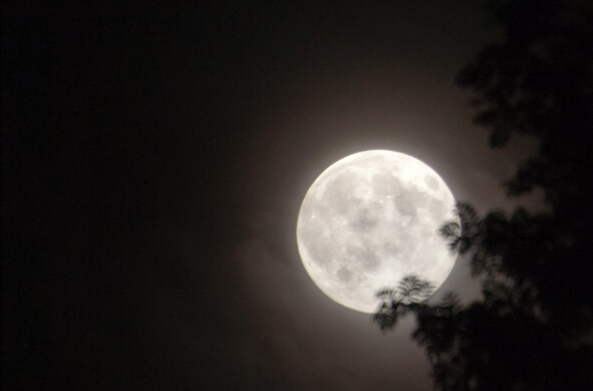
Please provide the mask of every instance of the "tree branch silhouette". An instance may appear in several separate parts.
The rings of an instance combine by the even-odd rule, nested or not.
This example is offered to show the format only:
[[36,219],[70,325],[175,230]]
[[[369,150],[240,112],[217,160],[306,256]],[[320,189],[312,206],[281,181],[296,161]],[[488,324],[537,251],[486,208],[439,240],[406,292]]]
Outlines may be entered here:
[[462,306],[454,295],[447,296],[437,305],[405,299],[420,291],[417,280],[403,281],[395,292],[386,290],[382,306],[374,318],[383,331],[395,327],[400,315],[415,314],[417,326],[412,336],[425,349],[431,363],[435,385],[442,390],[589,390],[593,382],[593,293],[591,258],[593,253],[593,204],[590,199],[593,192],[593,176],[589,173],[593,163],[593,49],[593,8],[583,2],[569,2],[557,0],[491,0],[487,2],[492,18],[504,28],[503,42],[485,48],[457,76],[457,85],[472,92],[471,104],[478,110],[473,122],[489,130],[491,148],[503,148],[518,134],[534,137],[539,143],[539,152],[520,164],[514,176],[502,184],[510,197],[517,197],[539,188],[544,195],[548,209],[535,213],[519,207],[509,215],[495,209],[481,217],[468,202],[457,204],[456,211],[460,222],[450,222],[442,226],[439,232],[446,240],[449,248],[470,262],[472,275],[482,280],[482,299]]
[[416,309],[420,303],[426,300],[432,293],[434,289],[433,285],[428,281],[422,280],[414,275],[407,275],[400,282],[397,289],[386,289],[379,291],[376,295],[382,302],[378,311],[373,317],[373,321],[377,323],[382,331],[394,328],[400,316],[403,316]]

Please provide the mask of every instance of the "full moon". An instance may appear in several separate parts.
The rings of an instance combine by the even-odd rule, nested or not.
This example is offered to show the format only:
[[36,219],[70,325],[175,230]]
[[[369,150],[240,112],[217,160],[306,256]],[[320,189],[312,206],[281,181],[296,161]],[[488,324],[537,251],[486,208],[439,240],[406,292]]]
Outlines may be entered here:
[[404,276],[413,274],[432,283],[436,290],[449,275],[457,257],[448,250],[446,240],[439,235],[438,230],[447,221],[459,221],[454,213],[455,199],[443,180],[432,168],[415,158],[402,153],[383,150],[371,150],[350,155],[331,165],[316,179],[307,192],[300,209],[297,224],[297,238],[298,248],[304,267],[317,286],[328,296],[339,304],[364,313],[371,313],[377,310],[376,292],[384,288],[394,288]]

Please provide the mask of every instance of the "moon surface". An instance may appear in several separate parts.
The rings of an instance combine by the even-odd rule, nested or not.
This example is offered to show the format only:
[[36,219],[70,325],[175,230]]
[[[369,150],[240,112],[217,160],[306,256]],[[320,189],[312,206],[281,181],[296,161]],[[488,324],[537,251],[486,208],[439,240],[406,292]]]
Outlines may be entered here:
[[376,293],[383,288],[396,287],[404,276],[413,274],[432,283],[436,289],[445,281],[455,263],[456,255],[450,253],[445,240],[437,231],[447,221],[459,221],[454,213],[455,199],[445,183],[435,171],[419,160],[405,154],[386,150],[372,150],[358,153],[343,158],[326,169],[311,185],[301,205],[297,223],[297,238],[298,248],[304,267],[317,286],[335,302],[360,312],[371,313],[377,310]]

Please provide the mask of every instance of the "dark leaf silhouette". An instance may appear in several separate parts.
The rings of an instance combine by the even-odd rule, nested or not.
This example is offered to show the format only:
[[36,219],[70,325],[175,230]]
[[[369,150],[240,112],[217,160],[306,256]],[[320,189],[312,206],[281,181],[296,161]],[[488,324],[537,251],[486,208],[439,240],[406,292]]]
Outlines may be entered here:
[[421,280],[417,277],[413,275],[407,276],[399,283],[398,290],[401,297],[401,301],[406,303],[406,304],[423,301],[431,295],[433,291],[433,286],[430,282]]
[[458,203],[455,209],[460,221],[450,222],[441,227],[440,233],[447,241],[450,250],[457,252],[470,262],[473,276],[482,278],[482,299],[463,306],[454,294],[448,294],[436,306],[414,300],[413,296],[423,285],[416,279],[403,280],[397,290],[387,291],[382,316],[392,321],[380,325],[383,330],[396,327],[398,315],[413,313],[418,323],[412,337],[425,349],[432,364],[432,373],[436,386],[442,390],[589,390],[593,381],[593,343],[593,287],[592,281],[593,227],[593,176],[589,173],[593,163],[593,134],[591,127],[593,120],[593,9],[584,2],[569,2],[557,0],[489,0],[488,4],[492,17],[505,29],[503,42],[484,48],[457,76],[456,83],[472,92],[471,102],[477,112],[474,122],[490,131],[490,146],[500,148],[511,142],[515,133],[535,137],[539,143],[539,152],[520,164],[514,176],[503,184],[510,197],[517,197],[537,189],[541,190],[547,203],[546,211],[532,212],[519,208],[509,214],[495,209],[480,217],[470,203]]
[[423,280],[414,275],[407,275],[399,283],[397,289],[382,289],[375,295],[380,298],[382,302],[378,310],[373,317],[373,321],[377,323],[382,331],[394,328],[397,323],[398,318],[407,314],[430,296],[435,288],[429,281]]
[[439,231],[442,236],[448,240],[448,245],[451,251],[455,251],[463,254],[468,251],[479,238],[481,231],[481,223],[473,206],[467,203],[457,203],[455,211],[461,223],[453,221],[442,226]]

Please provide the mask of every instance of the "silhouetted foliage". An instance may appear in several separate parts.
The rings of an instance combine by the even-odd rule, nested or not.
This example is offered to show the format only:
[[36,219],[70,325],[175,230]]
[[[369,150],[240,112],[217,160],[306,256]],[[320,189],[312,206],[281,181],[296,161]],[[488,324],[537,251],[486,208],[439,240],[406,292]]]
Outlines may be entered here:
[[450,250],[456,252],[463,254],[467,252],[478,239],[481,232],[481,223],[473,206],[467,203],[457,203],[455,212],[459,218],[460,224],[456,221],[450,222],[442,226],[439,231],[441,235],[447,239]]
[[380,307],[376,314],[374,314],[373,319],[379,326],[382,331],[393,328],[396,324],[399,317],[408,313],[420,303],[427,299],[433,293],[434,287],[430,282],[420,279],[414,275],[408,275],[401,280],[396,290],[390,289],[386,289],[379,291],[376,295],[382,302]]
[[[464,307],[450,295],[437,305],[421,303],[386,305],[382,314],[387,320],[394,310],[397,314],[414,313],[418,322],[413,337],[426,351],[431,362],[435,384],[442,390],[543,390],[590,389],[593,384],[593,247],[593,206],[591,202],[593,179],[589,171],[593,164],[593,43],[593,10],[583,2],[543,0],[493,0],[488,2],[492,15],[504,27],[504,38],[501,43],[484,48],[472,63],[459,73],[457,83],[473,92],[472,104],[479,110],[473,122],[489,129],[491,148],[505,147],[515,133],[533,136],[539,141],[539,153],[520,164],[515,175],[504,184],[510,197],[517,197],[536,188],[542,189],[547,205],[546,212],[531,213],[520,207],[509,215],[499,211],[492,211],[480,217],[469,203],[458,203],[456,211],[462,223],[450,222],[439,230],[451,249],[469,259],[473,275],[482,279],[483,298]],[[381,329],[395,327],[395,321],[386,326]]]

